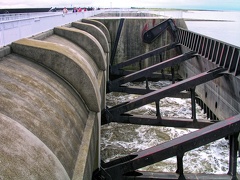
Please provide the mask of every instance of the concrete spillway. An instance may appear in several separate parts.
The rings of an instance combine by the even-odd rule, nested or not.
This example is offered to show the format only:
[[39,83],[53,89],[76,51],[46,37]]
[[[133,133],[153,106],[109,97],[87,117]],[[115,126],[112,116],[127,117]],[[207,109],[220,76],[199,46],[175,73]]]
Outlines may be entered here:
[[79,22],[63,27],[57,27],[52,30],[31,38],[18,40],[11,44],[11,51],[9,47],[2,48],[2,57],[0,63],[0,79],[1,83],[0,88],[1,93],[0,102],[0,145],[0,179],[77,179],[90,179],[92,173],[99,165],[99,137],[100,112],[105,106],[105,97],[106,77],[109,52],[109,35],[104,25],[98,22],[91,20],[84,20],[88,23]]

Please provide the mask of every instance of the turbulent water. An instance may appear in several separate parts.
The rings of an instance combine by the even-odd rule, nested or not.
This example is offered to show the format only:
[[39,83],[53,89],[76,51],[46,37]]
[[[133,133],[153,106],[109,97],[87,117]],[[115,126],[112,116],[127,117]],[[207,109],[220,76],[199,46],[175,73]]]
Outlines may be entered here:
[[[102,127],[102,158],[107,162],[113,159],[125,156],[131,153],[140,151],[154,146],[191,132],[196,130],[194,129],[186,129],[166,127],[158,127],[138,125],[121,124],[115,123],[111,123]],[[186,153],[185,154],[183,159],[184,163],[184,172],[193,173],[227,173],[228,169],[228,155],[229,153],[228,140],[222,139]],[[160,99],[161,111],[161,117],[178,117],[191,118],[191,99],[169,98]],[[160,172],[176,172],[176,157],[171,158],[155,164],[144,168],[141,170],[146,170]],[[113,106],[120,103],[128,101],[137,97],[137,95],[132,95],[116,93],[110,93],[107,97],[107,102],[109,107]],[[131,112],[138,114],[156,115],[155,104],[148,104]],[[159,81],[159,82],[151,84],[151,87],[159,88],[168,85],[170,82]],[[199,106],[197,106],[197,119],[208,119]],[[240,172],[240,168],[238,165],[238,172]],[[238,164],[240,164],[240,159],[238,159]]]
[[[194,129],[185,129],[166,127],[158,127],[111,123],[102,127],[102,133],[101,152],[103,160],[107,162],[107,161],[127,155],[134,152],[140,151],[194,131]],[[186,21],[188,28],[193,31],[218,39],[237,46],[240,46],[240,30],[240,12],[200,11],[192,11],[174,12],[164,12],[164,15],[178,18],[215,20],[217,21]],[[183,160],[184,162],[184,172],[199,173],[213,173],[226,174],[228,171],[229,145],[227,140],[222,139],[185,153]],[[178,117],[191,118],[191,99],[165,98],[160,100],[161,115],[167,117]],[[143,170],[155,171],[158,172],[176,172],[176,157],[174,157],[147,167],[144,167]],[[125,102],[137,97],[136,95],[132,95],[116,93],[110,93],[107,97],[107,103],[109,107],[113,106],[120,103]],[[141,114],[156,115],[155,104],[150,104],[134,110],[134,113]],[[169,84],[171,82],[161,82],[153,83],[151,88],[160,88]],[[197,119],[205,119],[207,118],[199,106],[197,106]],[[238,158],[238,164],[237,171],[240,175],[240,158]],[[226,21],[218,21],[220,20],[228,20]]]

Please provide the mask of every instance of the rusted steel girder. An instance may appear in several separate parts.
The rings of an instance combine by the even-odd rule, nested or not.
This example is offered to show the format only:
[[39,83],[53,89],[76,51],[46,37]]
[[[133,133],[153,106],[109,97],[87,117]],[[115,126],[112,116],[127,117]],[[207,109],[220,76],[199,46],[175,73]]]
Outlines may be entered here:
[[121,122],[121,115],[129,111],[140,107],[153,102],[159,102],[160,99],[176,94],[184,90],[196,87],[198,85],[209,81],[219,77],[223,75],[225,70],[224,68],[219,67],[206,72],[204,72],[189,78],[162,88],[141,96],[135,99],[128,102],[125,102],[116,106],[109,108],[102,112],[102,124],[104,124],[112,122]]
[[[125,86],[121,86],[118,88],[118,92],[123,92],[129,94],[133,94],[142,95],[155,91],[155,89],[146,88],[136,87]],[[191,98],[191,94],[188,92],[180,92],[177,94],[173,94],[167,97],[183,98]]]
[[[96,175],[96,177],[103,177],[106,179],[113,179],[118,180],[135,178],[137,179],[141,179],[142,173],[135,170],[172,157],[177,156],[177,169],[178,179],[185,179],[183,168],[183,157],[185,152],[189,151],[217,140],[225,137],[230,136],[230,151],[229,174],[233,179],[237,179],[236,172],[237,150],[237,137],[240,131],[240,114],[235,116],[211,125],[188,134],[148,149],[135,153],[129,155],[125,157],[114,160],[107,163],[103,163],[100,171]],[[162,179],[172,179],[171,176],[166,176]],[[151,174],[145,179],[151,178],[155,175]]]
[[143,34],[143,42],[150,44],[151,43],[163,33],[164,31],[169,30],[169,31],[172,36],[173,40],[175,39],[176,35],[175,33],[177,29],[172,19],[168,19],[166,20],[154,27],[147,31]]
[[180,55],[177,56],[164,61],[151,66],[138,71],[122,77],[115,80],[109,82],[108,84],[108,88],[109,92],[116,91],[114,92],[118,91],[119,93],[119,86],[122,84],[136,80],[143,77],[149,77],[152,73],[171,66],[178,64],[182,62],[190,59],[196,56],[195,52],[191,51],[184,54]]
[[[126,176],[122,179],[126,179],[143,180],[177,180],[181,180],[181,179],[177,173],[164,173],[150,172],[144,171],[146,172],[138,171],[140,172],[128,173],[128,176]],[[186,173],[188,174],[184,174],[184,178],[188,180],[233,180],[231,175],[225,174],[193,174]]]
[[135,63],[139,63],[139,62],[155,55],[160,54],[166,51],[170,50],[174,48],[180,48],[180,44],[176,43],[173,43],[153,50],[148,52],[132,58],[118,64],[110,66],[110,71],[111,75],[120,75],[122,74],[122,70],[121,69],[127,66],[131,65]]
[[199,119],[195,122],[194,123],[194,119],[187,118],[183,118],[169,117],[159,118],[158,116],[142,115],[126,114],[122,114],[117,122],[121,123],[134,124],[142,125],[161,126],[172,127],[191,128],[197,128],[197,129],[205,127],[214,123],[216,123],[214,121],[200,120]]

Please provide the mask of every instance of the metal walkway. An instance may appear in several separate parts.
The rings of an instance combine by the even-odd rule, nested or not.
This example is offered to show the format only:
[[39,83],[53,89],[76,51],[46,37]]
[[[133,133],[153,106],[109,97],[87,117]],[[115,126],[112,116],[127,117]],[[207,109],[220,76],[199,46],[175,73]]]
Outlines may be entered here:
[[[173,20],[169,19],[149,30],[143,36],[144,43],[151,43],[159,37],[163,31],[168,30],[172,36],[173,43],[138,56],[119,64],[110,66],[110,80],[107,87],[108,92],[122,92],[142,95],[135,99],[106,109],[102,113],[102,124],[113,122],[159,126],[198,128],[199,130],[151,148],[105,163],[103,161],[101,169],[94,174],[94,179],[237,179],[237,174],[236,170],[237,166],[238,137],[240,130],[240,114],[225,120],[214,122],[216,121],[197,120],[195,102],[196,102],[195,87],[199,85],[215,79],[227,74],[231,74],[234,76],[240,75],[240,52],[239,48],[226,44],[220,42],[175,26]],[[227,175],[199,174],[184,174],[183,169],[184,164],[183,157],[186,152],[224,137],[228,137],[230,153],[229,158],[229,171]],[[174,76],[174,72],[172,69],[172,76],[173,84],[157,90],[150,89],[148,83],[149,79],[153,78],[155,72],[158,72],[165,68],[180,64],[181,62],[190,60],[200,56],[204,57],[213,62],[217,65],[212,69],[175,83]],[[181,96],[182,90],[188,90],[192,103],[192,119],[174,118],[162,118],[160,114],[160,99],[172,96]],[[175,49],[179,55],[135,72],[130,72],[123,69],[132,64],[141,62],[145,59],[162,53],[171,49]],[[177,173],[163,173],[141,172],[138,169],[155,163],[174,156],[177,157]],[[156,104],[156,116],[134,115],[130,111],[153,102]],[[146,84],[145,88],[127,86],[126,83],[135,81],[141,79],[145,80]],[[191,51],[184,53],[181,51],[181,46],[186,46]]]

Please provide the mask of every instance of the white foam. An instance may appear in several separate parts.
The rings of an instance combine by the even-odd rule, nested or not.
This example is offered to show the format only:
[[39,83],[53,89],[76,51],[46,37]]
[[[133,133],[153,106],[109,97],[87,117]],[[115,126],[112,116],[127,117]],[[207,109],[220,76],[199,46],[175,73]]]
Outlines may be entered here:
[[[121,124],[115,123],[111,123],[107,125],[102,126],[102,156],[105,161],[109,161],[116,158],[122,157],[131,153],[143,150],[149,148],[191,132],[196,130],[194,129],[190,129],[166,127],[159,127]],[[185,153],[183,160],[184,162],[184,172],[193,173],[213,173],[226,174],[228,170],[229,145],[227,140],[222,139]],[[161,116],[172,117],[178,117],[191,118],[192,114],[191,107],[191,99],[168,98],[160,99],[160,106]],[[176,172],[176,156],[150,166],[141,169],[145,170],[161,172]],[[119,93],[111,93],[107,99],[114,105],[139,97],[135,95],[129,95],[123,94],[121,97]],[[155,103],[152,103],[132,111],[133,112],[139,114],[144,114],[155,115],[156,113]],[[206,114],[204,114],[200,107],[196,104],[197,116],[198,119],[207,119]],[[153,85],[156,87],[169,84],[164,82],[159,82]],[[240,173],[240,160],[238,157],[238,163],[237,172]]]

